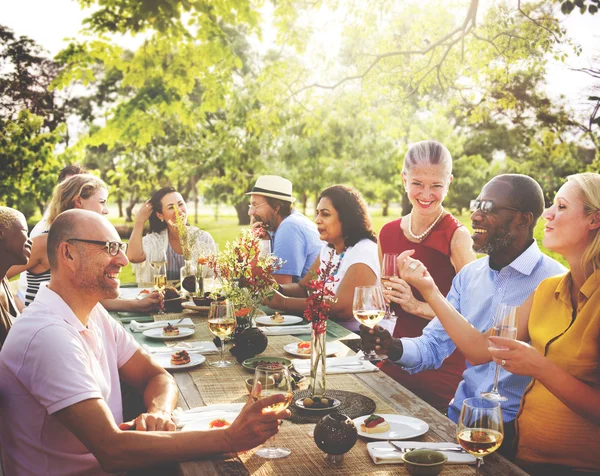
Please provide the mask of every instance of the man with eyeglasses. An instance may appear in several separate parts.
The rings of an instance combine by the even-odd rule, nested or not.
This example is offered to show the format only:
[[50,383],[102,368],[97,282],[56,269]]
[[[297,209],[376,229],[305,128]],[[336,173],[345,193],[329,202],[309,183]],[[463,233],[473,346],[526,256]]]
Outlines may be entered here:
[[285,178],[273,175],[267,175],[258,177],[254,188],[246,195],[250,195],[249,216],[254,227],[263,227],[269,234],[273,240],[272,253],[284,261],[283,267],[274,273],[274,279],[280,284],[286,284],[299,281],[308,271],[319,254],[323,244],[320,240],[316,225],[305,216],[292,208],[295,199],[292,195],[292,183]]
[[[63,213],[52,223],[48,238],[48,256],[52,272],[49,286],[42,288],[34,301],[14,324],[0,352],[0,438],[5,474],[61,475],[66,474],[102,475],[140,468],[153,468],[162,463],[195,459],[211,454],[243,451],[261,444],[278,431],[278,419],[289,417],[289,411],[262,413],[265,407],[283,401],[285,395],[276,395],[247,405],[226,430],[176,432],[171,413],[177,402],[177,389],[174,379],[145,353],[121,325],[109,316],[99,301],[117,297],[119,292],[119,272],[128,262],[125,244],[120,242],[116,230],[105,217],[90,211],[75,209]],[[147,411],[132,421],[124,423],[119,380],[137,388],[143,395]]]
[[[495,311],[500,303],[521,305],[543,279],[566,272],[566,268],[541,252],[533,236],[535,226],[544,209],[543,192],[538,183],[527,175],[505,174],[494,178],[484,186],[478,198],[471,203],[474,251],[488,255],[464,266],[454,279],[446,301],[480,331],[484,332],[492,327]],[[436,368],[458,347],[463,353],[468,354],[468,342],[464,343],[458,338],[453,341],[438,319],[434,318],[424,329],[421,337],[393,339],[387,331],[377,327],[373,332],[361,325],[362,349],[380,348],[389,356],[389,360],[402,367],[411,374],[427,369]],[[448,415],[454,422],[458,420],[463,400],[491,390],[496,372],[495,362],[474,367],[468,363],[453,400],[449,404]],[[499,380],[502,395],[507,396],[507,401],[501,402],[506,434],[502,450],[509,457],[515,419],[523,392],[530,381],[529,377],[513,375],[501,368]],[[411,270],[425,268],[416,260],[411,260]],[[405,252],[399,259],[399,270],[404,259],[408,259],[410,252]],[[401,292],[402,287],[392,282],[395,292]]]

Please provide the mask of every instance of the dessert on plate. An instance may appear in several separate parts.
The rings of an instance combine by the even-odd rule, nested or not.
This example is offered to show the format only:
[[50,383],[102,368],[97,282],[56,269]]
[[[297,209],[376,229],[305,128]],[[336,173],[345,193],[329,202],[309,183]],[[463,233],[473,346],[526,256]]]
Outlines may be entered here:
[[163,336],[175,336],[179,335],[180,332],[178,327],[172,325],[172,324],[169,323],[164,327],[162,332]]
[[299,354],[310,355],[311,353],[311,342],[307,341],[302,341],[304,342],[298,342],[297,347],[297,353]]
[[184,365],[188,363],[190,363],[191,360],[189,355],[187,351],[183,350],[176,352],[171,355],[171,359],[170,361],[172,365]]
[[228,420],[224,419],[216,419],[209,422],[209,429],[217,429],[229,427],[231,423]]
[[375,414],[371,414],[361,425],[361,432],[366,433],[372,434],[377,433],[384,433],[390,430],[389,423],[382,417]]
[[284,321],[284,316],[282,315],[278,312],[275,313],[275,314],[271,316],[271,320],[276,323],[283,323]]

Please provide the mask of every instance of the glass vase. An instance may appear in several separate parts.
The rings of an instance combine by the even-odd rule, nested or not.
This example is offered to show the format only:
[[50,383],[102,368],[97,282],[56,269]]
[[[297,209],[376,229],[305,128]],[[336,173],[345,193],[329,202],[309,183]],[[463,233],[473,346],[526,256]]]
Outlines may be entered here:
[[180,277],[181,289],[180,293],[183,298],[196,293],[198,289],[197,276],[197,267],[195,263],[191,260],[185,260],[184,266],[180,270]]
[[315,329],[312,330],[311,343],[311,366],[309,390],[311,397],[323,397],[326,389],[326,323],[325,321],[324,326],[318,333]]

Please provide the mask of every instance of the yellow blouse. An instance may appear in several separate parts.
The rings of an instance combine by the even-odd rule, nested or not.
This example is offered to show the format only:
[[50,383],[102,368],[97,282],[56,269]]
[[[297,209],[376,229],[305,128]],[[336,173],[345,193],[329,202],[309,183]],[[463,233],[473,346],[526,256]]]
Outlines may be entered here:
[[[551,277],[543,281],[536,290],[528,324],[531,343],[536,349],[575,378],[595,388],[600,387],[600,270],[587,279],[580,291],[575,319],[570,298],[571,275]],[[518,440],[517,459],[522,462],[555,464],[581,469],[600,469],[600,427],[572,411],[541,384],[534,379],[524,393],[516,423]]]

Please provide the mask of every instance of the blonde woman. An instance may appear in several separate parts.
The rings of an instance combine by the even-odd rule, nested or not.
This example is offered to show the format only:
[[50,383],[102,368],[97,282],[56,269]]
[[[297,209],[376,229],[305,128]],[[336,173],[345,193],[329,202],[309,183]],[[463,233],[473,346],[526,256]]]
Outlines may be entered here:
[[[47,224],[47,230],[32,240],[31,256],[29,262],[25,265],[11,267],[6,275],[9,279],[20,273],[25,272],[27,285],[24,306],[28,306],[34,299],[41,284],[50,280],[50,268],[47,253],[47,232],[53,222],[59,214],[69,209],[78,208],[93,211],[102,215],[108,214],[108,209],[106,205],[108,196],[108,190],[106,184],[99,178],[91,174],[80,174],[73,176],[56,186],[48,209]],[[142,300],[109,300],[102,303],[109,310],[132,311],[147,311],[160,306],[160,296],[156,294]]]
[[543,242],[545,247],[564,256],[570,267],[569,273],[545,279],[518,310],[518,336],[516,341],[480,333],[450,306],[446,305],[427,270],[416,260],[404,255],[398,259],[402,264],[401,276],[421,291],[448,333],[475,366],[493,360],[513,374],[533,377],[524,393],[516,420],[517,462],[531,474],[589,474],[600,470],[600,454],[597,449],[600,435],[600,236],[600,174],[585,173],[570,176],[557,193],[553,205],[542,214],[546,221]]

